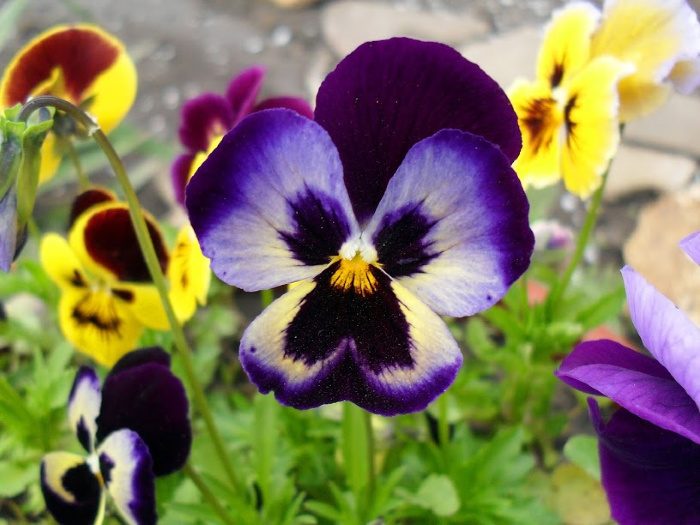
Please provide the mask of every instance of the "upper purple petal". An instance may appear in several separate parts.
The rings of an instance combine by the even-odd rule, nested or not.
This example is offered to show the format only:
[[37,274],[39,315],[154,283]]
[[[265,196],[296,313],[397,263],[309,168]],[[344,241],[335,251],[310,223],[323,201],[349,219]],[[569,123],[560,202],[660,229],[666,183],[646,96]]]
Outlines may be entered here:
[[312,119],[313,117],[313,111],[307,101],[298,97],[293,97],[283,96],[281,97],[274,97],[268,98],[262,101],[253,108],[253,111],[259,111],[267,109],[283,108],[290,109],[305,117]]
[[266,69],[261,66],[254,66],[245,70],[232,79],[227,89],[226,98],[233,113],[234,118],[232,125],[236,124],[243,118],[252,112],[263,82]]
[[606,425],[602,420],[599,408],[595,400],[589,400],[591,416],[600,439],[599,446],[602,480],[611,508],[613,517],[622,525],[654,525],[667,524],[690,525],[700,523],[700,445],[677,434],[658,427],[623,409],[616,411]]
[[5,272],[9,272],[10,268],[20,249],[18,249],[17,212],[17,196],[16,187],[12,186],[0,200],[0,269]]
[[518,178],[500,149],[481,137],[453,129],[443,130],[413,146],[389,183],[381,202],[363,234],[376,248],[379,262],[384,270],[439,314],[461,317],[474,314],[491,306],[503,297],[512,283],[527,269],[534,245],[534,237],[529,227],[527,198]]
[[114,431],[125,428],[135,431],[147,445],[153,460],[153,473],[158,476],[174,472],[183,466],[189,454],[192,438],[189,416],[189,405],[182,382],[169,370],[169,356],[160,348],[150,348],[135,351],[125,355],[115,366],[105,380],[100,414],[97,420],[97,440],[101,441]]
[[684,436],[700,444],[700,412],[693,400],[663,367],[651,358],[640,354],[615,342],[607,340],[599,340],[579,344],[570,355],[566,357],[555,374],[570,386],[595,395],[604,395],[632,413],[661,427]]
[[188,186],[186,203],[190,219],[205,256],[210,257],[212,270],[223,281],[249,291],[259,290],[293,282],[316,275],[335,258],[344,242],[360,234],[342,178],[342,167],[336,151],[327,133],[315,122],[287,109],[272,109],[249,115],[227,135],[197,171]]
[[171,168],[171,178],[176,201],[183,205],[185,204],[185,189],[188,183],[190,174],[196,155],[192,153],[183,153],[177,157]]
[[201,151],[208,152],[210,141],[214,135],[222,135],[232,127],[235,122],[235,115],[226,99],[218,94],[207,93],[186,101],[182,109],[181,125],[178,131],[181,143],[194,152]]
[[681,247],[685,252],[695,263],[700,265],[700,232],[695,232],[685,238],[679,243]]
[[624,267],[622,271],[632,320],[645,346],[650,352],[669,372],[700,408],[700,331],[690,319],[667,298],[629,267]]
[[414,144],[444,128],[453,128],[479,135],[499,146],[511,163],[518,155],[522,144],[516,116],[503,90],[476,65],[463,58],[457,51],[445,45],[402,38],[388,40],[366,43],[345,58],[324,80],[317,95],[315,118],[329,133],[339,152],[344,167],[346,184],[357,217],[361,224],[369,219],[383,195],[388,182]]

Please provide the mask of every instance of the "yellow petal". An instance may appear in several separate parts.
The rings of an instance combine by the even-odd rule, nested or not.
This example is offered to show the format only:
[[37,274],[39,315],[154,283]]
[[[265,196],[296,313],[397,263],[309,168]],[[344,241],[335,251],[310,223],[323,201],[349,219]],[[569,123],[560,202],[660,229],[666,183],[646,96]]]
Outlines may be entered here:
[[670,91],[667,86],[660,85],[669,75],[677,61],[696,57],[700,51],[700,27],[695,13],[684,0],[617,0],[606,2],[601,24],[593,36],[591,51],[593,57],[609,55],[622,61],[634,64],[636,71],[619,82],[620,104],[620,119],[624,122],[651,112],[664,102]]
[[545,33],[545,37],[538,56],[537,71],[537,80],[547,82],[553,88],[566,83],[573,74],[587,63],[590,52],[590,37],[597,24],[600,14],[598,10],[592,4],[584,3],[572,3],[553,15],[552,20]]
[[90,356],[100,364],[111,367],[126,353],[136,348],[143,329],[142,325],[130,311],[129,302],[108,290],[94,289],[64,289],[59,304],[59,323],[65,337],[80,351]]
[[167,275],[170,286],[170,299],[175,310],[176,315],[181,322],[187,320],[193,316],[198,302],[201,306],[205,304],[211,276],[209,265],[209,259],[204,256],[191,226],[187,225],[181,229],[177,237],[175,246],[168,265]]
[[523,137],[523,145],[520,155],[512,165],[524,186],[543,187],[557,182],[560,178],[560,155],[559,134],[563,120],[563,115],[558,103],[548,85],[544,82],[534,83],[523,81],[517,81],[509,91],[509,97],[518,117],[518,123]]
[[85,273],[79,260],[65,239],[54,233],[49,233],[43,237],[40,246],[40,260],[42,265],[51,279],[63,290],[87,289],[89,285],[88,277]]
[[565,123],[567,131],[562,153],[562,169],[565,185],[568,190],[582,198],[586,198],[601,185],[603,175],[619,144],[619,133],[617,83],[619,79],[630,71],[631,66],[608,57],[604,57],[594,61],[573,78],[569,86],[568,99],[565,111]]
[[206,153],[201,151],[196,154],[192,162],[188,179],[188,182],[203,163],[211,152],[217,147],[223,138],[223,135],[215,135],[210,141]]
[[140,323],[149,328],[157,330],[168,330],[170,327],[160,296],[155,286],[151,284],[121,283],[112,287],[114,292],[131,294],[129,305],[129,310]]
[[62,153],[59,152],[55,135],[52,133],[48,133],[41,147],[41,159],[39,179],[39,185],[51,179],[57,171],[60,165],[62,158]]

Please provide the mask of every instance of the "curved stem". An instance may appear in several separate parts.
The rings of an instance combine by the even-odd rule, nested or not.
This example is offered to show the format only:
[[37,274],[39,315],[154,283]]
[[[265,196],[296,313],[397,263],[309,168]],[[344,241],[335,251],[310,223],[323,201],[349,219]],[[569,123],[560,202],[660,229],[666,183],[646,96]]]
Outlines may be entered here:
[[75,169],[81,191],[87,189],[89,185],[89,179],[87,175],[83,169],[77,152],[73,143],[67,140],[67,149],[70,157]]
[[124,164],[105,135],[94,120],[80,108],[64,100],[50,96],[40,96],[29,101],[20,112],[19,118],[26,120],[32,112],[42,107],[51,106],[68,114],[86,128],[87,134],[93,137],[106,155],[117,178],[123,189],[138,242],[154,284],[158,292],[171,328],[176,349],[180,358],[197,408],[201,414],[223,467],[234,490],[239,494],[244,494],[244,487],[233,469],[209,407],[202,387],[196,375],[190,349],[181,326],[176,317],[169,298],[167,284],[159,263],[136,193],[127,176]]
[[203,480],[188,461],[183,468],[184,472],[197,487],[200,491],[206,501],[210,504],[221,519],[223,523],[231,525],[235,523],[210,490]]

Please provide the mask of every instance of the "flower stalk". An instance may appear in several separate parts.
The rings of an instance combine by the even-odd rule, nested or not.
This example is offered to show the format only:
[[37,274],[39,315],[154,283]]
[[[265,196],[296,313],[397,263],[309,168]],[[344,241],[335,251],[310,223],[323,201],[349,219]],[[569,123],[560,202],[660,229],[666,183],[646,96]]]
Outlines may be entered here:
[[[343,405],[342,436],[342,446],[344,469],[348,486],[354,494],[359,509],[368,510],[371,506],[373,500],[376,483],[375,479],[376,475],[374,461],[374,439],[371,421],[371,413],[346,401]],[[372,516],[364,516],[366,522]]]

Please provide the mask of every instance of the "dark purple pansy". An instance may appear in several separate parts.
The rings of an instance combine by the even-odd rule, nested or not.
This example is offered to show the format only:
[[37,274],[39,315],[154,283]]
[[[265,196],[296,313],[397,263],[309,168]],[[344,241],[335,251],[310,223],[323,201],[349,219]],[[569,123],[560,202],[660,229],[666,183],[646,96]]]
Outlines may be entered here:
[[179,203],[184,204],[186,186],[198,157],[206,155],[216,141],[237,124],[244,117],[256,111],[274,108],[287,108],[312,119],[313,113],[307,101],[300,98],[287,96],[267,98],[258,103],[257,99],[261,89],[266,69],[260,66],[254,66],[245,70],[232,79],[224,96],[213,93],[206,93],[189,100],[183,105],[179,136],[181,143],[187,148],[186,152],[177,157],[172,167],[171,173],[176,199]]
[[188,403],[182,383],[169,369],[170,357],[160,347],[135,350],[122,358],[107,376],[103,389],[94,370],[82,366],[76,376],[68,401],[69,421],[81,444],[89,454],[89,458],[64,452],[53,452],[43,457],[41,468],[41,485],[48,510],[60,524],[94,524],[99,517],[104,506],[105,492],[111,495],[117,508],[128,522],[142,525],[156,523],[154,477],[171,473],[183,466],[189,454],[191,443]]
[[520,140],[516,117],[503,92],[483,71],[444,45],[405,39],[395,39],[363,45],[339,64],[323,83],[317,99],[316,122],[283,108],[258,112],[243,119],[208,157],[188,186],[187,205],[191,223],[215,273],[224,281],[250,292],[302,281],[270,306],[245,330],[239,354],[245,371],[263,393],[273,391],[281,403],[303,409],[346,399],[372,412],[388,415],[421,410],[452,383],[462,362],[462,353],[439,315],[468,316],[494,305],[528,266],[534,241],[528,222],[528,201],[510,164],[517,154]]
[[[700,331],[684,313],[629,267],[622,270],[632,320],[645,346],[653,358],[608,340],[592,341],[580,344],[562,363],[555,375],[571,386],[589,394],[607,396],[621,407],[607,425],[602,423],[597,405],[591,404],[592,415],[600,440],[603,484],[608,494],[614,517],[622,524],[700,523],[699,483],[700,473]],[[683,249],[698,263],[700,238],[692,236],[682,242]]]

